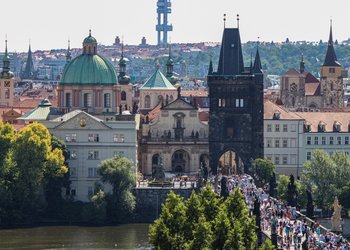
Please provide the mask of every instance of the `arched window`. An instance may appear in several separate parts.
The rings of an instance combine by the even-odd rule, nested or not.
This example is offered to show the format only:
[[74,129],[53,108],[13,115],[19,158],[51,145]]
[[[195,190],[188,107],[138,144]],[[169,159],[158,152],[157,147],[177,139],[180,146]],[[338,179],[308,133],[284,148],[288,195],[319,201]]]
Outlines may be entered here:
[[121,99],[122,101],[126,101],[126,93],[127,92],[123,91],[121,93]]
[[144,104],[145,108],[150,108],[151,104],[150,103],[150,96],[148,95],[145,96]]
[[173,101],[173,97],[174,96],[170,95],[169,100],[169,102],[172,102]]
[[163,101],[163,97],[164,96],[160,95],[158,97],[158,103],[162,103]]
[[111,107],[111,97],[110,93],[106,93],[105,95],[104,93],[104,107],[107,108]]
[[7,87],[5,90],[5,99],[9,99],[10,97],[10,91]]

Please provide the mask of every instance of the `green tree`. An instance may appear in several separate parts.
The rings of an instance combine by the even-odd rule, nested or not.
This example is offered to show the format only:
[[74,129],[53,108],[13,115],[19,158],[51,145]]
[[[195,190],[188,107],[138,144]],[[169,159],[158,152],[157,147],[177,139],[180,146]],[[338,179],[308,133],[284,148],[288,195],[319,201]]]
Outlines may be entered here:
[[202,216],[201,216],[196,224],[194,229],[193,230],[193,240],[191,240],[189,244],[184,248],[191,250],[195,250],[199,249],[204,250],[208,250],[212,249],[211,245],[213,238],[213,233],[211,229],[211,223],[206,221],[204,217]]
[[189,240],[193,239],[193,232],[200,217],[203,216],[203,213],[201,205],[197,194],[193,191],[190,197],[186,200],[185,204],[187,208],[186,211],[186,215],[185,232],[185,236],[187,240]]
[[275,170],[275,165],[270,160],[258,158],[253,161],[253,168],[257,176],[257,180],[260,185],[263,185],[269,182],[272,177]]
[[1,176],[3,167],[4,169],[3,163],[12,145],[12,140],[14,139],[15,135],[13,126],[7,123],[4,123],[0,122],[0,178]]
[[104,192],[100,189],[95,195],[91,197],[91,202],[84,206],[81,217],[82,217],[82,221],[94,224],[103,224],[106,220],[106,211],[107,203],[106,201]]
[[198,195],[199,200],[202,208],[203,214],[206,219],[206,221],[214,221],[215,218],[218,213],[220,208],[220,204],[222,200],[222,199],[217,197],[217,195],[209,184],[208,184],[203,188],[202,188]]
[[272,244],[271,240],[268,239],[257,249],[262,250],[274,250],[277,248]]
[[183,202],[181,197],[171,192],[168,196],[165,203],[162,207],[162,212],[160,216],[150,227],[149,233],[149,237],[150,243],[158,249],[168,249],[170,250],[175,249],[183,249],[185,245],[185,238],[184,234],[185,230],[186,214],[186,207]]
[[229,232],[231,229],[231,222],[228,217],[226,211],[223,209],[221,209],[218,214],[216,218],[214,224],[214,239],[212,245],[214,250],[215,249],[222,250],[224,247],[225,243],[228,239]]
[[314,150],[311,161],[307,161],[304,165],[304,169],[302,173],[302,180],[305,184],[307,186],[311,187],[313,192],[315,196],[315,200],[317,205],[322,208],[330,207],[330,206],[334,200],[334,198],[337,194],[337,185],[335,182],[337,167],[335,163],[331,158],[325,151],[319,150]]
[[237,219],[234,223],[234,224],[230,231],[229,230],[228,238],[226,241],[223,249],[232,250],[239,250],[244,249],[243,237],[241,225],[239,221]]
[[133,163],[125,157],[115,158],[109,159],[102,161],[98,168],[98,172],[101,177],[102,182],[111,184],[113,190],[113,194],[106,197],[108,205],[107,210],[108,216],[112,221],[117,222],[121,222],[127,218],[135,208],[135,198],[132,193],[132,189],[135,184],[135,174],[133,168]]

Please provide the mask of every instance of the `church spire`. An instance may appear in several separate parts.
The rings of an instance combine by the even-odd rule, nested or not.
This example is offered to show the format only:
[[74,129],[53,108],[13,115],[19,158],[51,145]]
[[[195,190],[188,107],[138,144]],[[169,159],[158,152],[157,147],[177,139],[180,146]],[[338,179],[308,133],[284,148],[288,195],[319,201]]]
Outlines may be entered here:
[[304,73],[305,69],[305,65],[303,57],[303,52],[301,55],[300,68],[300,72],[301,74]]
[[253,73],[256,74],[262,74],[262,69],[260,56],[259,52],[259,48],[257,46],[256,54],[253,67]]
[[9,72],[10,70],[10,59],[8,54],[7,43],[7,38],[5,41],[5,53],[3,59],[3,72]]
[[68,47],[66,57],[66,62],[67,64],[71,61],[72,57],[71,59],[70,43],[70,40],[68,40]]
[[166,65],[167,70],[166,75],[167,78],[171,78],[173,75],[173,66],[174,66],[172,57],[171,52],[171,45],[169,42],[169,52],[168,59]]
[[209,69],[208,70],[208,75],[212,75],[213,73],[213,66],[212,57],[210,57]]
[[330,22],[330,31],[328,43],[327,51],[325,59],[323,66],[328,66],[339,67],[341,66],[337,59],[337,57],[334,49],[333,42],[332,25],[332,19]]
[[121,51],[121,57],[119,61],[119,69],[118,80],[120,84],[129,84],[130,82],[130,78],[126,73],[126,59],[124,57],[124,42],[122,42]]
[[29,43],[28,55],[24,71],[22,73],[21,78],[24,79],[34,79],[35,77],[35,73],[33,61],[31,47],[31,43]]

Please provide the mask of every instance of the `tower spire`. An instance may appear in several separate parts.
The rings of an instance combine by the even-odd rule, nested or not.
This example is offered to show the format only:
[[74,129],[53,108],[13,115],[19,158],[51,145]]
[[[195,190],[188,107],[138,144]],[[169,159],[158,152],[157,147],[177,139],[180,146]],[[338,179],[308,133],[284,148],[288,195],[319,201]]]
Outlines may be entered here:
[[240,17],[239,19],[239,14],[237,14],[237,20],[236,18],[237,22],[237,27],[239,30],[239,23]]
[[68,64],[71,60],[70,44],[70,39],[68,39],[68,47],[66,57],[66,63]]
[[330,32],[329,37],[327,50],[325,60],[323,66],[341,66],[337,59],[337,57],[334,48],[333,43],[332,20],[330,20]]
[[213,73],[213,69],[212,56],[210,56],[210,60],[208,72],[208,75],[212,75]]
[[5,53],[3,59],[3,71],[1,72],[5,72],[8,73],[10,70],[10,59],[8,54],[7,43],[7,39],[6,37],[5,44]]

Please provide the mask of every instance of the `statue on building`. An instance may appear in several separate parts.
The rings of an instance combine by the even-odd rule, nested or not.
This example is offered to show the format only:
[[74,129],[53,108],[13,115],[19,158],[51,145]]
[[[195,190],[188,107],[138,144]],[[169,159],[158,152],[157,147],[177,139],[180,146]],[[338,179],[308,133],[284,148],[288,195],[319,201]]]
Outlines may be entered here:
[[336,196],[333,204],[333,208],[334,210],[333,214],[331,218],[332,226],[332,231],[339,232],[343,231],[342,230],[342,223],[341,212],[342,206],[340,205],[337,197]]
[[225,198],[224,199],[224,200],[229,196],[229,192],[227,186],[227,179],[226,177],[222,177],[221,182],[221,189],[220,196]]

